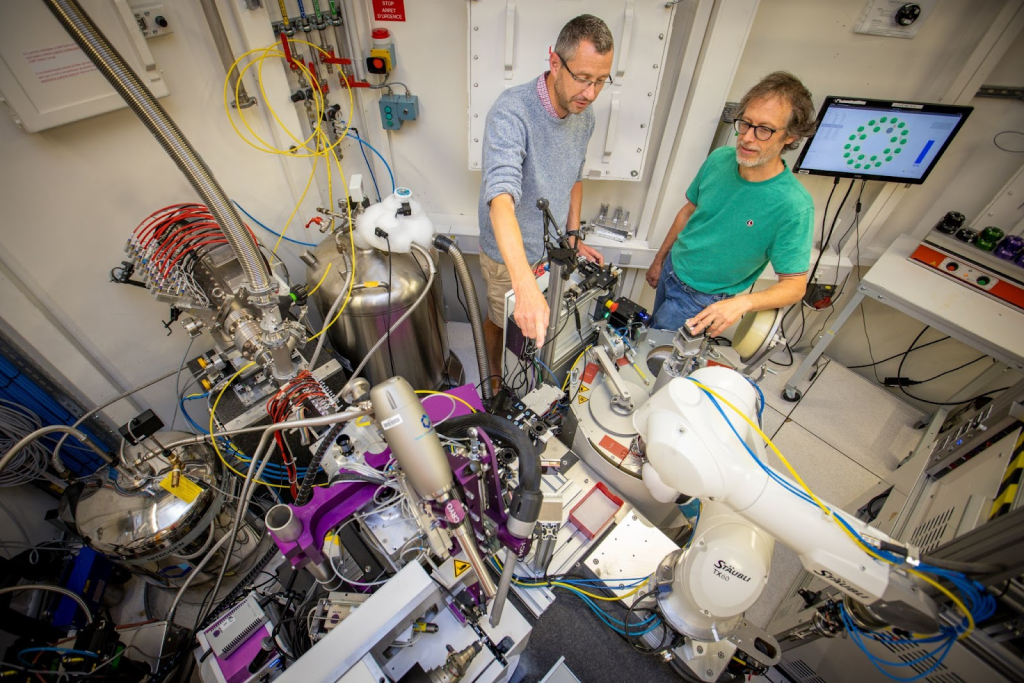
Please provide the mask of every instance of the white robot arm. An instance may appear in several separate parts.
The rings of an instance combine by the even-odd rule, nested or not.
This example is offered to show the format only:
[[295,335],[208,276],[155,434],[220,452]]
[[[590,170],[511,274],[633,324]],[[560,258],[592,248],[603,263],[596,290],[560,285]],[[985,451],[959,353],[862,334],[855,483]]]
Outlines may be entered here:
[[[939,630],[936,605],[905,572],[868,554],[841,525],[814,502],[793,492],[801,487],[764,464],[764,444],[759,434],[728,406],[712,400],[693,380],[676,378],[654,394],[635,416],[636,428],[646,442],[645,482],[655,497],[668,502],[681,493],[701,499],[704,508],[689,545],[665,558],[659,570],[660,603],[667,619],[679,631],[694,638],[718,640],[741,619],[743,612],[757,599],[767,579],[774,538],[793,549],[809,572],[837,586],[878,622],[924,634]],[[750,417],[755,416],[756,394],[751,384],[740,374],[726,368],[710,367],[694,371],[689,377],[709,388]],[[896,544],[889,536],[845,514],[842,519],[870,545]]]

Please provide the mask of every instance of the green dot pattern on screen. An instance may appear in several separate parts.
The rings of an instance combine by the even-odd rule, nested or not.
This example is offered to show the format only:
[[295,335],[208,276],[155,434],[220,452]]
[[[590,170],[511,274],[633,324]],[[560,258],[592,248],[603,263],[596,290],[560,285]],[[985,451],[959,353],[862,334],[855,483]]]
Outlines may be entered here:
[[855,169],[877,169],[894,160],[895,155],[900,153],[909,141],[909,132],[906,122],[900,121],[897,117],[888,115],[863,121],[855,127],[856,132],[849,135],[849,141],[843,145],[843,158],[847,165]]

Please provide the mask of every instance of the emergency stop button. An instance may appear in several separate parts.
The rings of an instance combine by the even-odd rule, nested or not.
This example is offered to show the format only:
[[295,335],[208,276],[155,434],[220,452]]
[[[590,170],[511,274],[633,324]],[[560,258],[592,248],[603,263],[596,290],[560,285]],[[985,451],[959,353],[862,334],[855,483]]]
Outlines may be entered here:
[[959,268],[959,264],[958,264],[954,262],[951,262],[946,265],[946,269],[951,272],[956,272]]

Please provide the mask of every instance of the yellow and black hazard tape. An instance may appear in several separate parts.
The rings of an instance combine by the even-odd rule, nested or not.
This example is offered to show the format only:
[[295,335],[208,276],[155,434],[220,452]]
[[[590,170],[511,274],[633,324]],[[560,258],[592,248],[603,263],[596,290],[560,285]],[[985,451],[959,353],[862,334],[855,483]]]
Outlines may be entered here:
[[1017,496],[1018,489],[1024,476],[1024,429],[1016,441],[1008,466],[1001,482],[991,509],[989,520],[993,519],[1010,511]]

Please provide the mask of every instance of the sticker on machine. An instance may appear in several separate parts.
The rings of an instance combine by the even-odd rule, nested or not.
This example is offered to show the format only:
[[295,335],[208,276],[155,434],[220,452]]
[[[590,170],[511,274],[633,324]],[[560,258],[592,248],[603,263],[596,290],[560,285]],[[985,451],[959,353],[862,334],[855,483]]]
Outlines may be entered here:
[[615,457],[622,461],[629,453],[629,449],[608,435],[604,435],[598,444]]
[[588,363],[585,368],[582,378],[583,384],[588,384],[592,383],[597,374],[599,367],[596,363]]
[[454,574],[455,578],[458,578],[470,568],[470,564],[464,561],[456,559],[454,562]]
[[381,428],[386,431],[398,425],[402,424],[403,420],[401,415],[396,415],[380,422]]
[[168,473],[160,482],[160,486],[171,494],[187,503],[193,502],[203,491],[201,487],[192,481],[184,477],[180,477],[177,486],[173,485],[173,481],[172,474]]

